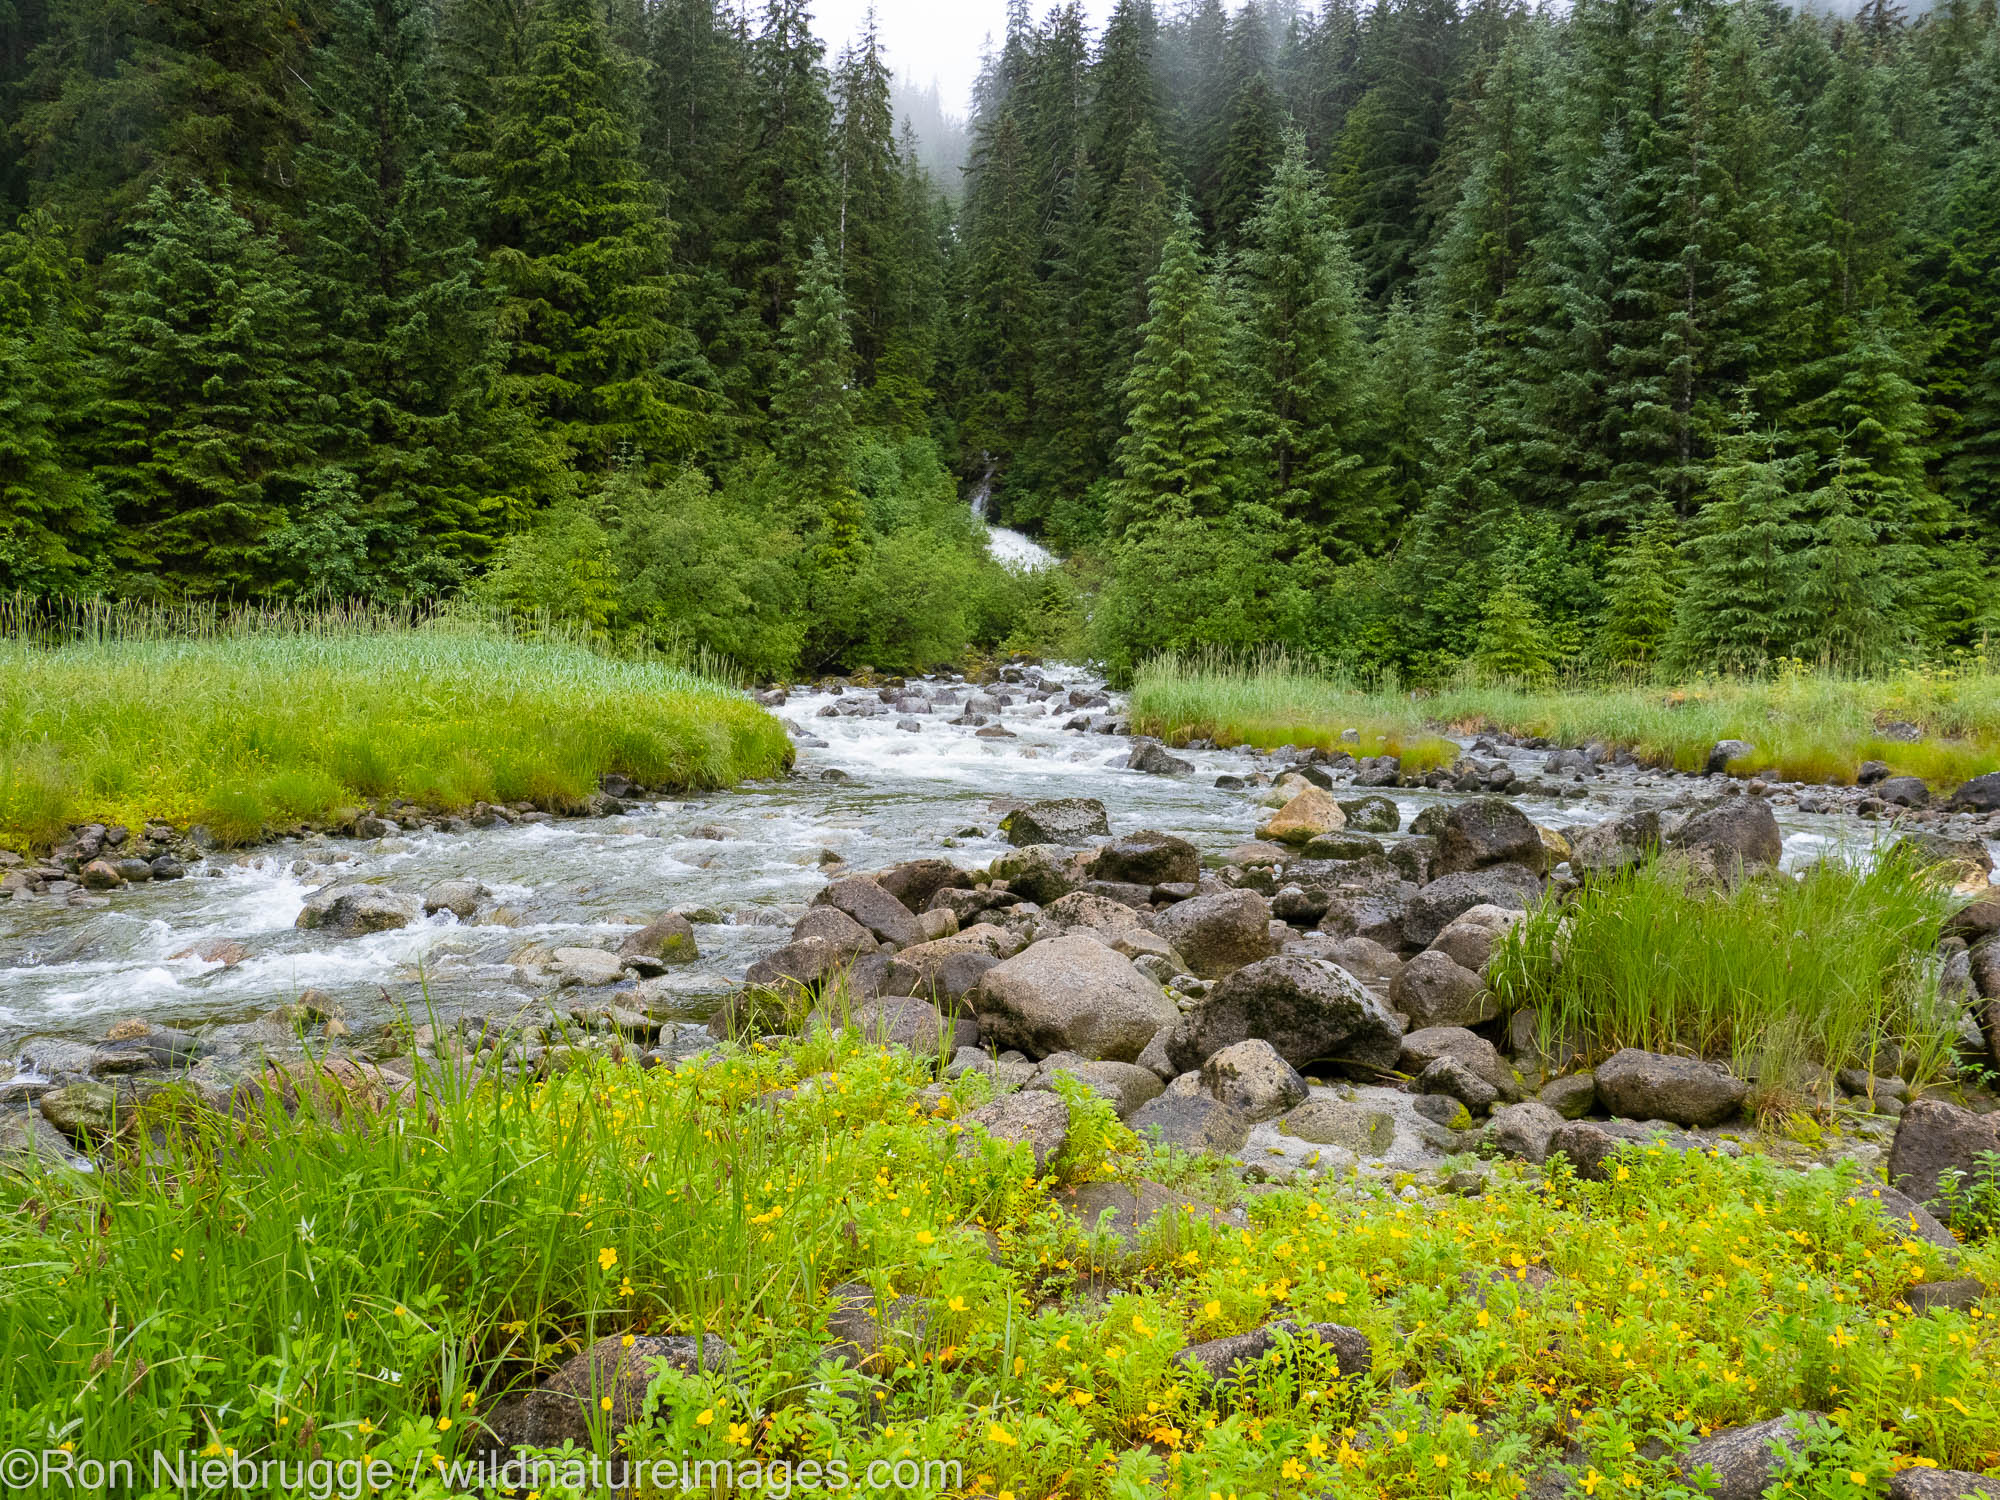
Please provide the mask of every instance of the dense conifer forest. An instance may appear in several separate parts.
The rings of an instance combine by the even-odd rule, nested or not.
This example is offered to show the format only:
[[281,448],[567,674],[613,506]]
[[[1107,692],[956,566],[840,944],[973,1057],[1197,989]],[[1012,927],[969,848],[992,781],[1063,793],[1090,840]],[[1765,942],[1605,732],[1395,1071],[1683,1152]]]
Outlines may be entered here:
[[[622,637],[680,638],[764,675],[860,665],[913,668],[983,645],[1088,649],[1120,672],[1160,649],[1282,647],[1327,664],[1421,681],[1475,663],[1525,677],[1557,664],[1727,671],[1797,657],[1861,668],[1977,647],[2000,620],[2000,27],[1992,0],[1952,0],[1914,20],[1879,0],[1846,19],[1745,0],[1589,0],[1536,11],[1504,0],[1122,1],[1098,32],[1075,5],[1015,10],[979,82],[962,177],[897,114],[892,38],[870,33],[829,58],[799,0],[3,0],[0,49],[0,590],[137,597],[473,597]],[[1022,577],[988,560],[968,495],[1070,559],[1063,570]]]

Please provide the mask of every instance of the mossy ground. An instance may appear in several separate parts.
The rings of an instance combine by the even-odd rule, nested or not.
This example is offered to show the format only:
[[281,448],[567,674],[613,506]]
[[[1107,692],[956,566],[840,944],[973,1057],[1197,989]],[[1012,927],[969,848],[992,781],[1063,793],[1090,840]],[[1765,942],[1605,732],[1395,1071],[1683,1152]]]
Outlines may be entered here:
[[[729,1372],[660,1379],[657,1414],[622,1440],[625,1454],[768,1464],[933,1457],[962,1463],[957,1481],[915,1493],[1032,1496],[1506,1496],[1557,1464],[1566,1494],[1688,1496],[1668,1457],[1706,1431],[1806,1408],[1833,1419],[1787,1478],[1799,1495],[1879,1495],[1894,1468],[1919,1462],[2000,1472],[1999,1304],[1913,1315],[1901,1299],[1912,1283],[1968,1272],[1995,1286],[2000,1254],[1969,1247],[1959,1265],[1877,1217],[1854,1173],[1659,1151],[1629,1153],[1602,1185],[1508,1165],[1475,1197],[1398,1195],[1399,1185],[1336,1178],[1254,1191],[1221,1168],[1151,1154],[1088,1095],[1070,1093],[1071,1143],[1039,1181],[1027,1149],[987,1142],[955,1119],[991,1086],[973,1074],[928,1097],[935,1061],[821,1032],[786,1047],[653,1070],[597,1062],[542,1084],[434,1080],[434,1118],[228,1120],[151,1105],[158,1145],[92,1177],[37,1172],[0,1185],[0,1385],[12,1441],[107,1456],[155,1447],[289,1457],[381,1455],[422,1476],[409,1493],[441,1493],[447,1464],[477,1448],[478,1415],[606,1333],[706,1330],[736,1349]],[[1325,1350],[1293,1348],[1222,1390],[1175,1364],[1181,1347],[1284,1318],[1348,1323],[1370,1339],[1374,1371],[1342,1380]],[[924,1340],[869,1378],[825,1360],[831,1288],[856,1281],[925,1306]],[[1108,1177],[1159,1179],[1241,1216],[1166,1215],[1128,1244],[1088,1232],[1058,1207],[1062,1184]]]

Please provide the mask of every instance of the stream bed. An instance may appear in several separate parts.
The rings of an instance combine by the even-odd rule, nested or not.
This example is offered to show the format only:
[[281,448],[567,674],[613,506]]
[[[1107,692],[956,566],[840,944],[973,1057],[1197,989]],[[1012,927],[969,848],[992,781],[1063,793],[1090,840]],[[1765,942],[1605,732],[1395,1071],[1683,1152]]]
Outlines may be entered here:
[[[940,852],[965,867],[983,866],[1007,846],[997,821],[1012,803],[1067,795],[1100,798],[1116,834],[1151,828],[1183,836],[1211,857],[1243,842],[1266,815],[1257,787],[1218,788],[1217,777],[1275,773],[1288,757],[1219,750],[1180,751],[1192,773],[1158,776],[1124,768],[1134,742],[1111,728],[1121,704],[1071,705],[1101,687],[1073,668],[1025,669],[1026,684],[913,683],[938,699],[916,716],[890,707],[871,689],[795,693],[779,710],[802,746],[791,777],[704,796],[637,804],[618,815],[356,839],[321,835],[204,859],[182,879],[126,887],[107,896],[20,894],[0,904],[0,1059],[15,1057],[31,1038],[94,1038],[125,1017],[193,1030],[246,1021],[305,995],[361,1035],[404,1007],[449,1015],[514,1008],[551,988],[545,958],[557,947],[609,947],[665,909],[692,917],[701,957],[649,985],[650,998],[689,1022],[704,1019],[755,959],[786,942],[792,922],[836,868],[863,871]],[[448,880],[478,881],[488,892],[468,922],[443,911],[402,928],[349,938],[295,926],[308,895],[330,882],[370,882],[417,894]],[[1701,790],[1696,778],[1610,766],[1591,777],[1563,777],[1562,796],[1509,794],[1538,822],[1561,828],[1600,821],[1647,797],[1665,801]],[[1879,828],[1845,812],[1803,813],[1781,790],[1774,798],[1790,864],[1838,850],[1865,856]],[[1509,761],[1522,782],[1552,789],[1544,752],[1502,746],[1480,754]],[[1452,793],[1390,788],[1406,828],[1423,805]],[[950,722],[974,693],[1005,698],[981,725]],[[1043,678],[1061,693],[1037,700]]]

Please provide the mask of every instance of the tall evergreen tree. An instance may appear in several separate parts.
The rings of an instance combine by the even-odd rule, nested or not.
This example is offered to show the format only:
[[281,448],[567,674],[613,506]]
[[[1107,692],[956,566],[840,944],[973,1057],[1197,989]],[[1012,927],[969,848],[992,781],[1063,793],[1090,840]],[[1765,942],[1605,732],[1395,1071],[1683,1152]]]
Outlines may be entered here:
[[849,328],[850,313],[840,286],[836,260],[823,241],[814,245],[796,302],[781,331],[779,383],[772,397],[776,458],[792,515],[792,527],[806,540],[816,587],[824,589],[827,579],[851,572],[861,547],[862,510],[854,476],[856,432],[852,385],[854,360]]
[[322,343],[322,390],[337,397],[341,463],[353,473],[359,510],[347,520],[364,533],[369,569],[381,586],[397,590],[451,583],[489,549],[505,519],[496,498],[519,474],[521,433],[509,410],[486,401],[500,356],[492,308],[481,282],[478,250],[466,227],[484,212],[475,186],[450,168],[446,158],[459,124],[441,83],[429,6],[421,0],[340,0],[313,75],[318,112],[300,156],[301,185],[309,205],[302,227],[305,283]]
[[631,111],[631,60],[616,50],[597,0],[541,0],[531,19],[523,68],[504,85],[504,106],[490,158],[495,226],[491,266],[508,353],[503,384],[508,396],[536,413],[576,465],[595,470],[628,452],[655,462],[688,452],[699,432],[695,393],[668,377],[662,367],[676,333],[670,321],[669,229],[654,186],[643,174]]
[[1191,207],[1181,202],[1158,269],[1149,285],[1149,314],[1126,388],[1126,430],[1117,447],[1118,478],[1109,519],[1116,533],[1168,518],[1215,518],[1226,513],[1238,494],[1242,414],[1231,350],[1231,330],[1225,302],[1205,268]]
[[1294,133],[1250,229],[1250,243],[1241,259],[1246,394],[1263,453],[1268,502],[1340,561],[1386,548],[1392,536],[1383,476],[1366,454],[1366,357],[1357,316],[1358,278],[1341,233],[1334,224],[1307,161],[1303,136]]
[[126,591],[138,594],[245,594],[275,582],[269,541],[287,518],[298,469],[324,438],[329,403],[303,380],[309,344],[297,271],[278,246],[208,188],[196,183],[177,192],[158,186],[145,201],[129,247],[107,265],[104,311],[94,370],[95,400],[89,414],[98,476],[117,527],[109,553]]
[[83,298],[80,270],[52,216],[39,212],[24,216],[19,230],[0,234],[0,592],[56,593],[81,589],[92,577],[106,527],[92,480],[74,449],[84,396],[81,367]]

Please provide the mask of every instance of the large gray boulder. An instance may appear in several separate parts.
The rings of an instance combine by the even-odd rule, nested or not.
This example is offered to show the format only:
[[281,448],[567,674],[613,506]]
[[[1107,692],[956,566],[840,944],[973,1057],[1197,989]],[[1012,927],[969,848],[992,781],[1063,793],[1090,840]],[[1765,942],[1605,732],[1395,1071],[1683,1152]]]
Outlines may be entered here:
[[1969,1500],[2000,1500],[2000,1480],[1969,1471],[1933,1469],[1914,1467],[1897,1471],[1888,1481],[1888,1500]]
[[1200,858],[1195,846],[1186,840],[1172,835],[1149,830],[1128,834],[1099,849],[1085,867],[1090,879],[1152,886],[1169,883],[1194,883],[1200,877]]
[[980,1126],[989,1137],[1011,1144],[1029,1144],[1033,1151],[1036,1172],[1041,1175],[1067,1144],[1069,1121],[1067,1105],[1053,1092],[1033,1091],[1004,1095],[966,1114],[965,1123]]
[[815,904],[829,906],[848,915],[880,941],[909,946],[925,941],[925,933],[914,912],[872,879],[865,876],[850,876],[830,883],[815,899]]
[[296,928],[325,931],[339,937],[352,937],[405,927],[420,918],[424,909],[420,897],[365,884],[335,884],[309,895],[295,923]]
[[1317,930],[1337,938],[1361,938],[1388,948],[1403,946],[1403,927],[1411,904],[1419,894],[1419,887],[1401,876],[1393,866],[1377,866],[1373,860],[1328,865],[1335,874],[1321,884],[1325,897],[1325,909]]
[[1162,1027],[1175,1023],[1178,1012],[1159,985],[1097,939],[1077,934],[1043,940],[985,972],[973,999],[984,1038],[1002,1047],[1016,1047],[1035,1058],[1067,1050],[1089,1058],[1133,1062]]
[[1159,1142],[1195,1154],[1222,1155],[1240,1151],[1247,1141],[1250,1122],[1233,1108],[1204,1093],[1166,1093],[1149,1101],[1130,1116],[1126,1123],[1142,1136],[1158,1131]]
[[1965,782],[1955,791],[1947,804],[1949,810],[1987,813],[2000,812],[2000,772],[1991,772]]
[[1436,844],[1432,858],[1433,877],[1507,864],[1538,872],[1544,868],[1545,852],[1539,831],[1531,819],[1516,806],[1500,798],[1482,797],[1452,804],[1433,833]]
[[1198,977],[1217,979],[1271,954],[1274,949],[1269,929],[1272,913],[1264,897],[1254,890],[1237,889],[1177,902],[1154,916],[1152,929],[1174,947]]
[[949,936],[899,950],[893,961],[897,979],[908,983],[891,983],[890,990],[930,999],[949,1012],[970,1009],[969,998],[984,974],[1001,960],[1020,951],[1021,941],[1006,930],[988,923],[978,923]]
[[1007,880],[1009,890],[1014,896],[1046,906],[1080,887],[1084,878],[1079,864],[1072,859],[1070,850],[1058,844],[1034,844],[1015,849],[996,858],[990,866],[992,877]]
[[1500,1153],[1539,1165],[1546,1161],[1552,1139],[1565,1122],[1562,1116],[1546,1104],[1535,1100],[1502,1107],[1494,1112],[1486,1128],[1486,1137]]
[[1085,928],[1103,934],[1108,938],[1119,933],[1143,931],[1140,915],[1134,907],[1112,899],[1086,891],[1075,891],[1058,899],[1044,907],[1041,922],[1061,933]]
[[1088,798],[1062,798],[1037,802],[1015,810],[1002,819],[1001,828],[1016,847],[1045,844],[1075,847],[1110,835],[1109,824],[1103,802]]
[[1661,826],[1658,812],[1651,809],[1633,809],[1601,822],[1569,833],[1571,868],[1580,875],[1612,873],[1641,862],[1660,846]]
[[1598,1098],[1610,1113],[1638,1120],[1664,1120],[1687,1127],[1715,1126],[1736,1117],[1748,1095],[1749,1084],[1716,1065],[1695,1059],[1651,1053],[1627,1048],[1598,1064],[1593,1072]]
[[1142,739],[1136,742],[1125,763],[1125,768],[1156,775],[1184,776],[1194,773],[1193,764],[1172,754],[1156,740]]
[[1203,1370],[1212,1381],[1223,1381],[1239,1366],[1259,1364],[1279,1345],[1279,1334],[1287,1334],[1297,1341],[1317,1341],[1334,1351],[1339,1372],[1343,1377],[1367,1373],[1372,1367],[1372,1351],[1366,1336],[1350,1326],[1327,1323],[1300,1325],[1287,1318],[1250,1331],[1186,1347],[1174,1356],[1177,1365]]
[[878,943],[871,931],[843,910],[831,905],[812,906],[793,926],[792,937],[795,942],[809,938],[823,939],[849,961],[877,950]]
[[1888,1162],[1889,1182],[1921,1204],[1936,1206],[1940,1200],[1941,1184],[1945,1174],[1956,1170],[1968,1184],[1981,1174],[1980,1154],[2000,1151],[2000,1115],[1981,1116],[1963,1108],[1937,1100],[1920,1099],[1910,1103],[1900,1119]]
[[1385,1005],[1348,972],[1325,960],[1282,954],[1243,967],[1220,982],[1205,999],[1180,1016],[1167,1041],[1167,1051],[1177,1073],[1195,1069],[1222,1049],[1252,1038],[1266,1040],[1289,1064],[1302,1069],[1314,1063],[1335,1063],[1369,1073],[1393,1069],[1399,1053],[1402,1029]]
[[1705,810],[1694,812],[1669,834],[1668,843],[1673,848],[1707,855],[1723,875],[1756,868],[1775,868],[1783,857],[1782,835],[1771,807],[1762,798],[1751,796],[1730,797]]
[[692,925],[683,915],[670,911],[661,915],[624,939],[618,950],[620,957],[650,961],[659,964],[673,964],[696,961],[700,955]]
[[1115,1061],[1083,1059],[1073,1054],[1058,1054],[1044,1060],[1022,1087],[1026,1089],[1054,1090],[1057,1075],[1070,1076],[1110,1103],[1122,1121],[1163,1091],[1163,1082],[1150,1070],[1137,1064]]
[[1303,1077],[1267,1041],[1252,1038],[1223,1049],[1204,1061],[1199,1073],[1202,1090],[1240,1113],[1253,1124],[1281,1115],[1306,1100],[1310,1091]]
[[1409,1031],[1401,1040],[1397,1068],[1413,1077],[1420,1075],[1427,1066],[1441,1057],[1455,1057],[1487,1081],[1502,1095],[1512,1097],[1519,1093],[1519,1085],[1512,1070],[1490,1041],[1458,1025],[1435,1025]]
[[1823,1425],[1824,1419],[1816,1413],[1792,1413],[1763,1422],[1718,1432],[1694,1445],[1677,1460],[1680,1473],[1691,1481],[1705,1470],[1714,1476],[1714,1486],[1706,1492],[1710,1500],[1758,1500],[1777,1477],[1781,1452],[1797,1453],[1803,1449],[1810,1431]]
[[660,1370],[688,1372],[726,1370],[734,1359],[731,1347],[717,1336],[663,1335],[609,1335],[570,1359],[537,1389],[501,1401],[483,1420],[492,1440],[501,1450],[556,1448],[567,1442],[589,1447],[593,1426],[617,1434],[644,1421],[644,1400]]
[[1532,869],[1516,864],[1504,864],[1471,871],[1456,872],[1437,878],[1420,888],[1410,899],[1401,922],[1402,939],[1411,947],[1427,948],[1451,922],[1474,907],[1485,904],[1523,912],[1541,896],[1541,882]]
[[762,989],[775,989],[790,983],[815,991],[854,962],[854,955],[822,937],[810,936],[788,943],[752,963],[745,973],[745,984]]
[[1488,1020],[1498,1013],[1498,999],[1489,993],[1480,975],[1459,965],[1446,953],[1433,949],[1418,954],[1405,964],[1390,985],[1389,1000],[1392,1007],[1408,1016],[1413,1027],[1464,1027]]
[[951,888],[971,888],[971,876],[942,858],[923,858],[901,863],[879,872],[874,878],[879,886],[913,912],[923,912],[940,890]]

